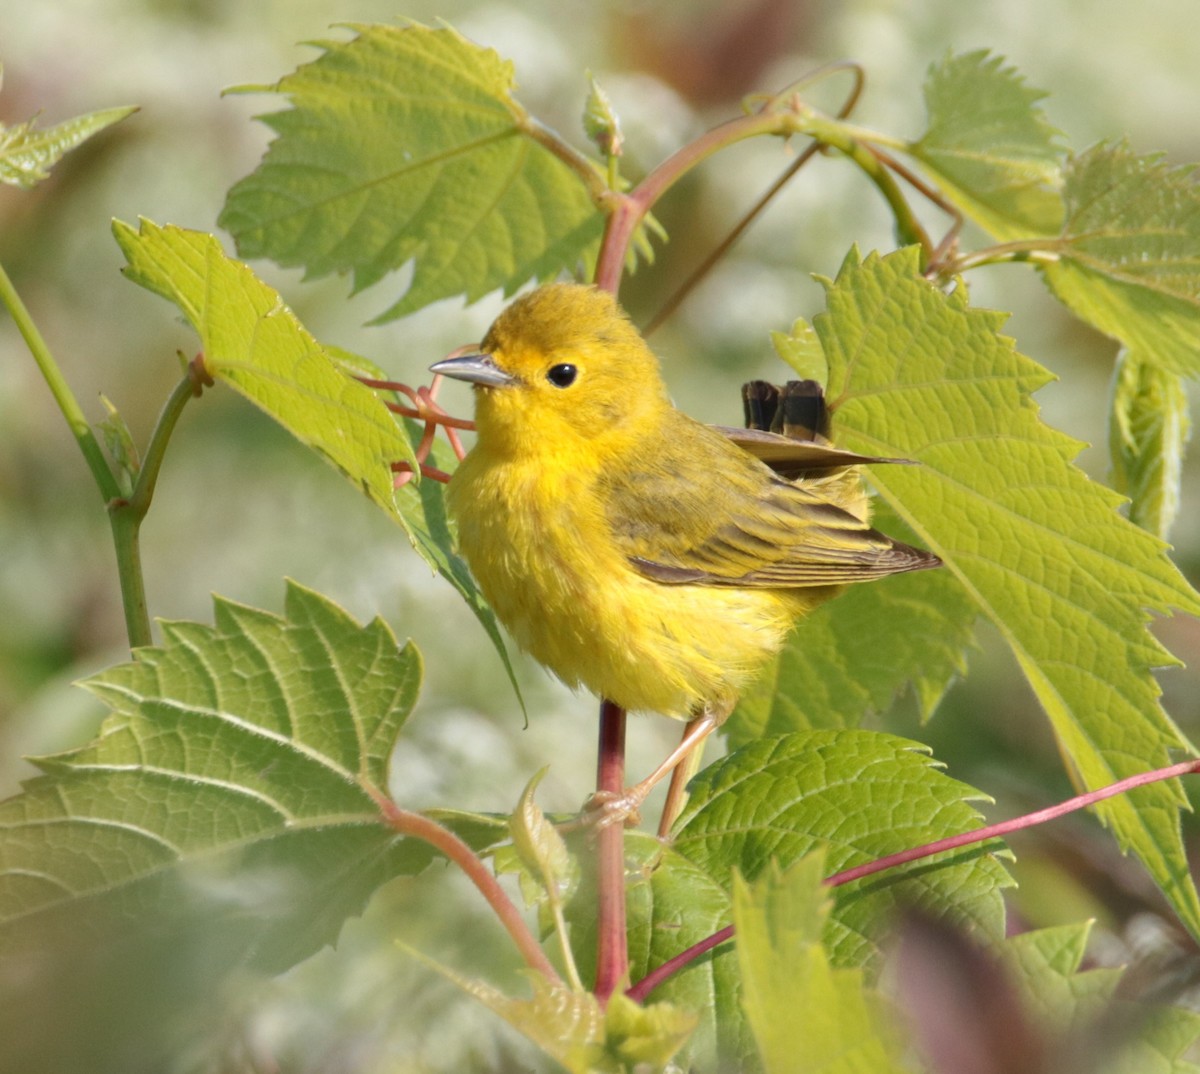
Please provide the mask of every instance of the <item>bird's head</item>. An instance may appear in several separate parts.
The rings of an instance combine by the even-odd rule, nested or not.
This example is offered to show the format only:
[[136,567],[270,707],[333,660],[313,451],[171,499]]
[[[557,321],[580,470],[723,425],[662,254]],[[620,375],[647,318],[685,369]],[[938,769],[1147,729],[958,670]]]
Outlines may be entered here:
[[641,436],[669,403],[655,356],[611,295],[594,287],[575,284],[549,284],[523,296],[506,308],[492,325],[477,353],[440,361],[431,370],[476,386],[476,421],[480,444],[498,451],[536,452],[548,445],[562,451],[576,445],[598,451],[604,443],[614,449]]

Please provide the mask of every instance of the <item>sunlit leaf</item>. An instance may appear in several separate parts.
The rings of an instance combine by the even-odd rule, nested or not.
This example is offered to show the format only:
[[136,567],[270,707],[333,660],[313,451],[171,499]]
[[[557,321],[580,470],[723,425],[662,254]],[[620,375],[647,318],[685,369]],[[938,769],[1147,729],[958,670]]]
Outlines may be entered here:
[[1043,265],[1043,274],[1053,293],[1080,318],[1122,343],[1142,360],[1186,376],[1200,375],[1200,189],[1194,179],[1194,166],[1170,167],[1160,155],[1138,156],[1124,143],[1097,146],[1073,159],[1067,168],[1065,192],[1067,215],[1057,262]]
[[1110,428],[1110,447],[1114,488],[1130,498],[1129,515],[1131,521],[1166,541],[1179,510],[1184,452],[1191,431],[1187,393],[1179,375],[1126,351],[1120,356],[1114,380]]
[[821,940],[832,902],[828,891],[822,885],[825,868],[821,853],[802,858],[783,873],[774,864],[752,885],[736,877],[733,888],[733,908],[744,1005],[767,1074],[898,1074],[910,1068],[898,1058],[902,1053],[899,1035],[889,1020],[881,997],[867,986],[861,969],[834,968]]
[[390,461],[414,460],[413,448],[381,401],[367,388],[344,373],[306,330],[276,291],[257,279],[248,267],[226,256],[215,236],[171,226],[161,227],[143,220],[138,231],[118,220],[113,232],[128,261],[126,273],[133,281],[176,304],[200,337],[206,370],[251,400],[306,444],[314,448],[388,512],[396,515]]
[[29,189],[48,177],[51,169],[64,155],[106,128],[126,118],[137,111],[137,107],[118,107],[81,115],[44,129],[38,129],[36,118],[10,126],[0,125],[0,182]]
[[242,257],[268,257],[283,265],[304,267],[311,278],[352,271],[357,292],[413,261],[411,288],[378,319],[400,317],[441,298],[464,293],[470,301],[500,287],[510,293],[531,279],[544,279],[594,260],[603,223],[582,177],[530,135],[532,120],[513,96],[513,65],[448,29],[410,26],[352,26],[357,35],[349,42],[321,42],[322,55],[264,90],[286,96],[293,107],[263,117],[277,135],[257,170],[232,188],[219,222],[235,236]]
[[1057,144],[1059,132],[1048,123],[1039,103],[1046,94],[1027,86],[1021,76],[1000,57],[981,50],[949,57],[931,68],[924,89],[929,122],[925,134],[908,148],[934,177],[945,195],[967,216],[1001,240],[1057,233],[1062,219],[1062,199],[1058,192],[1062,151]]
[[824,386],[828,379],[828,364],[818,337],[810,324],[803,319],[797,319],[789,332],[773,332],[770,337],[777,353],[796,373],[799,379],[811,379]]
[[685,1042],[695,1022],[694,1014],[663,1003],[640,1006],[617,993],[604,1008],[593,994],[570,989],[535,975],[532,979],[532,997],[527,999],[507,995],[485,981],[469,979],[427,959],[423,960],[493,1011],[573,1074],[655,1074],[666,1069],[672,1057]]
[[[1190,747],[1162,709],[1151,669],[1174,661],[1147,630],[1146,611],[1200,611],[1200,601],[1165,554],[1165,545],[1118,514],[1118,494],[1088,478],[1071,463],[1080,445],[1042,423],[1029,395],[1050,377],[999,333],[1002,315],[969,308],[962,287],[948,297],[920,277],[915,249],[879,258],[849,259],[827,293],[828,310],[813,322],[831,364],[829,396],[840,401],[833,433],[839,446],[865,454],[916,459],[921,465],[869,467],[869,480],[911,529],[919,543],[937,553],[1008,643],[1049,718],[1073,775],[1091,789],[1169,762],[1170,751]],[[1167,782],[1109,800],[1098,808],[1124,848],[1136,851],[1189,927],[1200,933],[1200,903],[1189,879],[1177,817],[1183,798],[1178,784]]]
[[[690,785],[691,797],[675,829],[674,848],[724,885],[734,869],[754,881],[774,860],[785,868],[813,850],[824,847],[829,872],[838,872],[899,851],[982,826],[979,814],[969,803],[981,794],[939,773],[920,744],[880,733],[846,730],[803,732],[756,741],[738,749],[700,773]],[[995,856],[1001,844],[992,842],[967,853],[953,852],[839,887],[825,940],[836,965],[863,965],[878,955],[877,942],[890,910],[899,905],[919,905],[932,913],[996,938],[1003,934],[1003,905],[1000,892],[1009,879]]]
[[206,371],[259,406],[300,440],[315,449],[403,527],[411,543],[431,567],[452,583],[484,626],[512,679],[512,668],[492,612],[481,597],[466,566],[453,550],[453,539],[439,483],[413,481],[396,491],[390,463],[403,460],[416,462],[411,441],[376,394],[347,373],[347,352],[323,347],[308,332],[274,289],[257,279],[248,267],[226,256],[215,236],[143,220],[138,231],[119,221],[114,224],[114,233],[129,262],[126,272],[133,281],[176,304],[200,337]]

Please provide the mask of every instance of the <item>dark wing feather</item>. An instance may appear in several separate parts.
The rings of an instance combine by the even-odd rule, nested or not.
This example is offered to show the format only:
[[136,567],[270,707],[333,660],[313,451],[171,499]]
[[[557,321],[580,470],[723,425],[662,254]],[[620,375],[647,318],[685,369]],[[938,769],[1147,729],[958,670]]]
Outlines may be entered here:
[[[889,538],[827,499],[831,485],[818,479],[808,487],[782,480],[763,464],[719,433],[675,412],[671,417],[672,427],[660,442],[663,448],[654,459],[641,458],[606,475],[602,487],[612,536],[633,567],[645,576],[665,584],[782,588],[840,585],[938,565],[938,557]],[[837,452],[839,458],[865,462],[864,457]],[[836,450],[809,444],[828,454]]]

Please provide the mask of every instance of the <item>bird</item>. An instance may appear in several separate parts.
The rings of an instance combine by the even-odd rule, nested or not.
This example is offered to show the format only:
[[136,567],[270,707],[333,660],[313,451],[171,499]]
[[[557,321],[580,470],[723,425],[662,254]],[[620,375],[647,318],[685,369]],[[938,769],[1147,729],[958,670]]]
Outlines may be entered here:
[[780,650],[793,625],[848,584],[939,566],[938,556],[884,535],[869,525],[869,503],[856,465],[881,460],[838,450],[817,433],[805,443],[772,433],[710,427],[681,412],[671,402],[658,359],[613,295],[590,284],[549,283],[523,294],[501,312],[478,347],[431,365],[432,372],[474,385],[476,440],[447,485],[447,506],[456,526],[458,546],[483,595],[516,643],[570,687],[586,689],[631,712],[650,711],[689,722],[683,741],[665,762],[611,806],[616,815],[634,813],[654,783],[686,757],[730,714],[744,685]]

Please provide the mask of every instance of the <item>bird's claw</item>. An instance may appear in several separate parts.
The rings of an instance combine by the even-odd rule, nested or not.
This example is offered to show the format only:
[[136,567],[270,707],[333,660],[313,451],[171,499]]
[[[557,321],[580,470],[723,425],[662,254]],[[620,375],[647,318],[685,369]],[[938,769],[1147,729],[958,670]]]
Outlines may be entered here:
[[628,790],[623,792],[597,791],[589,799],[585,805],[580,818],[582,825],[598,830],[619,823],[629,827],[635,827],[641,823],[640,809],[642,798]]

